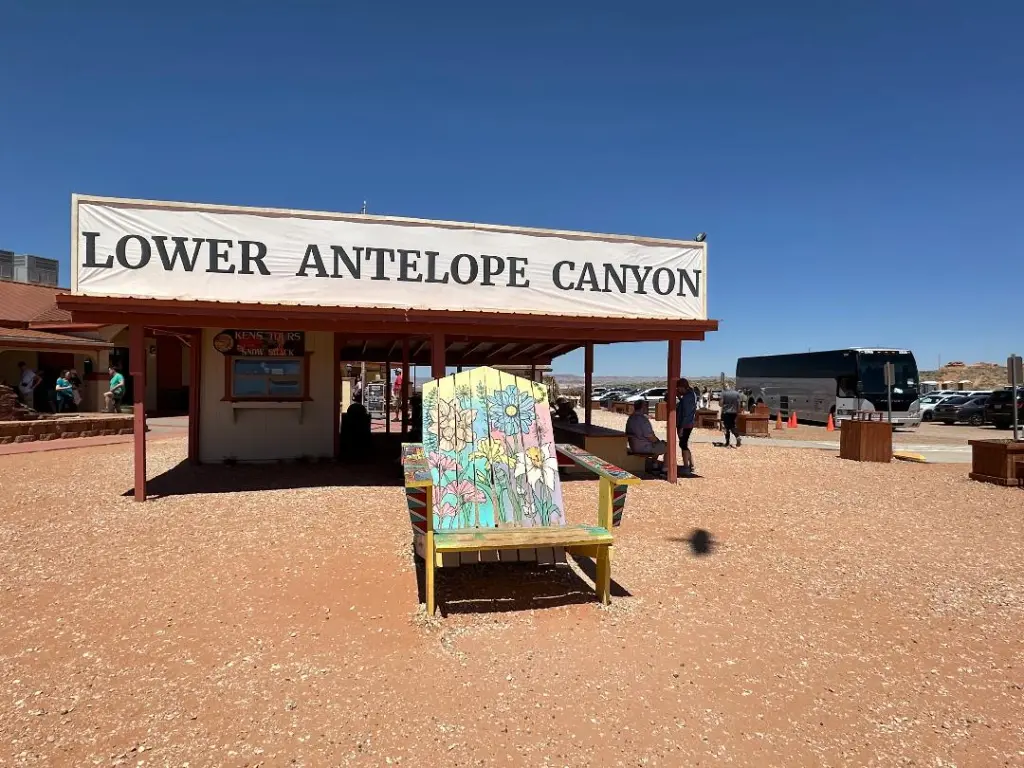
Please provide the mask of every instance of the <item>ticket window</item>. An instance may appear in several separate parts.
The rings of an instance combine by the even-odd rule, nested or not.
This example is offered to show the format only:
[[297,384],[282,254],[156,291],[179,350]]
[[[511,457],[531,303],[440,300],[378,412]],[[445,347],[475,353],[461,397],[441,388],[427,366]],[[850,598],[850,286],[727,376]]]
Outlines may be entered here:
[[259,357],[230,357],[228,388],[229,399],[236,401],[295,401],[308,399],[308,366],[305,358]]

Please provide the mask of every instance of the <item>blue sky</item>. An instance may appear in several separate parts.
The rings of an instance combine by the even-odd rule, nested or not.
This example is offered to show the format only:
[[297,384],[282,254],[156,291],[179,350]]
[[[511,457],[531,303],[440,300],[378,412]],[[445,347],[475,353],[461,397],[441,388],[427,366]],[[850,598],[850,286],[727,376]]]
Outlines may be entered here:
[[[373,213],[683,238],[709,232],[709,312],[722,326],[703,343],[684,344],[684,371],[694,376],[733,370],[737,356],[862,344],[911,347],[924,369],[942,360],[1000,360],[1023,349],[1020,313],[1024,271],[1024,46],[1020,42],[1024,4],[1008,2],[718,3],[514,3],[497,10],[480,3],[123,3],[0,3],[0,247],[59,258],[67,283],[70,193],[353,211],[366,199]],[[598,374],[662,374],[664,344],[598,348]],[[581,354],[556,361],[558,371],[580,372]]]

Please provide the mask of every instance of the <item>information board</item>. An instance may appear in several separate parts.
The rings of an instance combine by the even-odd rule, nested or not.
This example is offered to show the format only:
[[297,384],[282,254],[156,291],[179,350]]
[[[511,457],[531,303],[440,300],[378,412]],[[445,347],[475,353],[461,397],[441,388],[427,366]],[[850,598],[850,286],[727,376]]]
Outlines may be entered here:
[[366,385],[364,392],[364,405],[371,417],[384,417],[386,405],[386,384],[383,382],[371,382]]

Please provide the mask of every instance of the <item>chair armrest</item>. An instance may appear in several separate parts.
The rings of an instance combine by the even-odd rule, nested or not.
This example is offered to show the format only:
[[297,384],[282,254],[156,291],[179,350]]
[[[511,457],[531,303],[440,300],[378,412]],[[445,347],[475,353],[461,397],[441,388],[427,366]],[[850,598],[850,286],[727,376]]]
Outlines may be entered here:
[[556,451],[561,455],[602,478],[609,480],[616,485],[623,485],[640,484],[641,479],[622,469],[572,444],[556,444]]
[[402,447],[402,463],[406,488],[426,488],[432,486],[432,481],[430,468],[421,443],[404,443]]

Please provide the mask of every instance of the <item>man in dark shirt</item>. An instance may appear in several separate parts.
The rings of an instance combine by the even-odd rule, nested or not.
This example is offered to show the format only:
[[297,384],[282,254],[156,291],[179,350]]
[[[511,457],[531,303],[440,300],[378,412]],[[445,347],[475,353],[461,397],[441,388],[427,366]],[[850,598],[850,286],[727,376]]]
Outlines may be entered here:
[[739,392],[734,389],[730,388],[723,391],[721,395],[721,415],[722,423],[725,434],[725,446],[729,448],[731,435],[735,435],[737,448],[741,446],[741,437],[737,430],[737,419],[741,409],[741,396]]
[[693,474],[694,470],[693,458],[689,446],[689,439],[696,422],[697,400],[696,394],[686,378],[680,378],[677,384],[677,394],[678,400],[676,412],[676,424],[683,466],[683,474],[687,476]]

